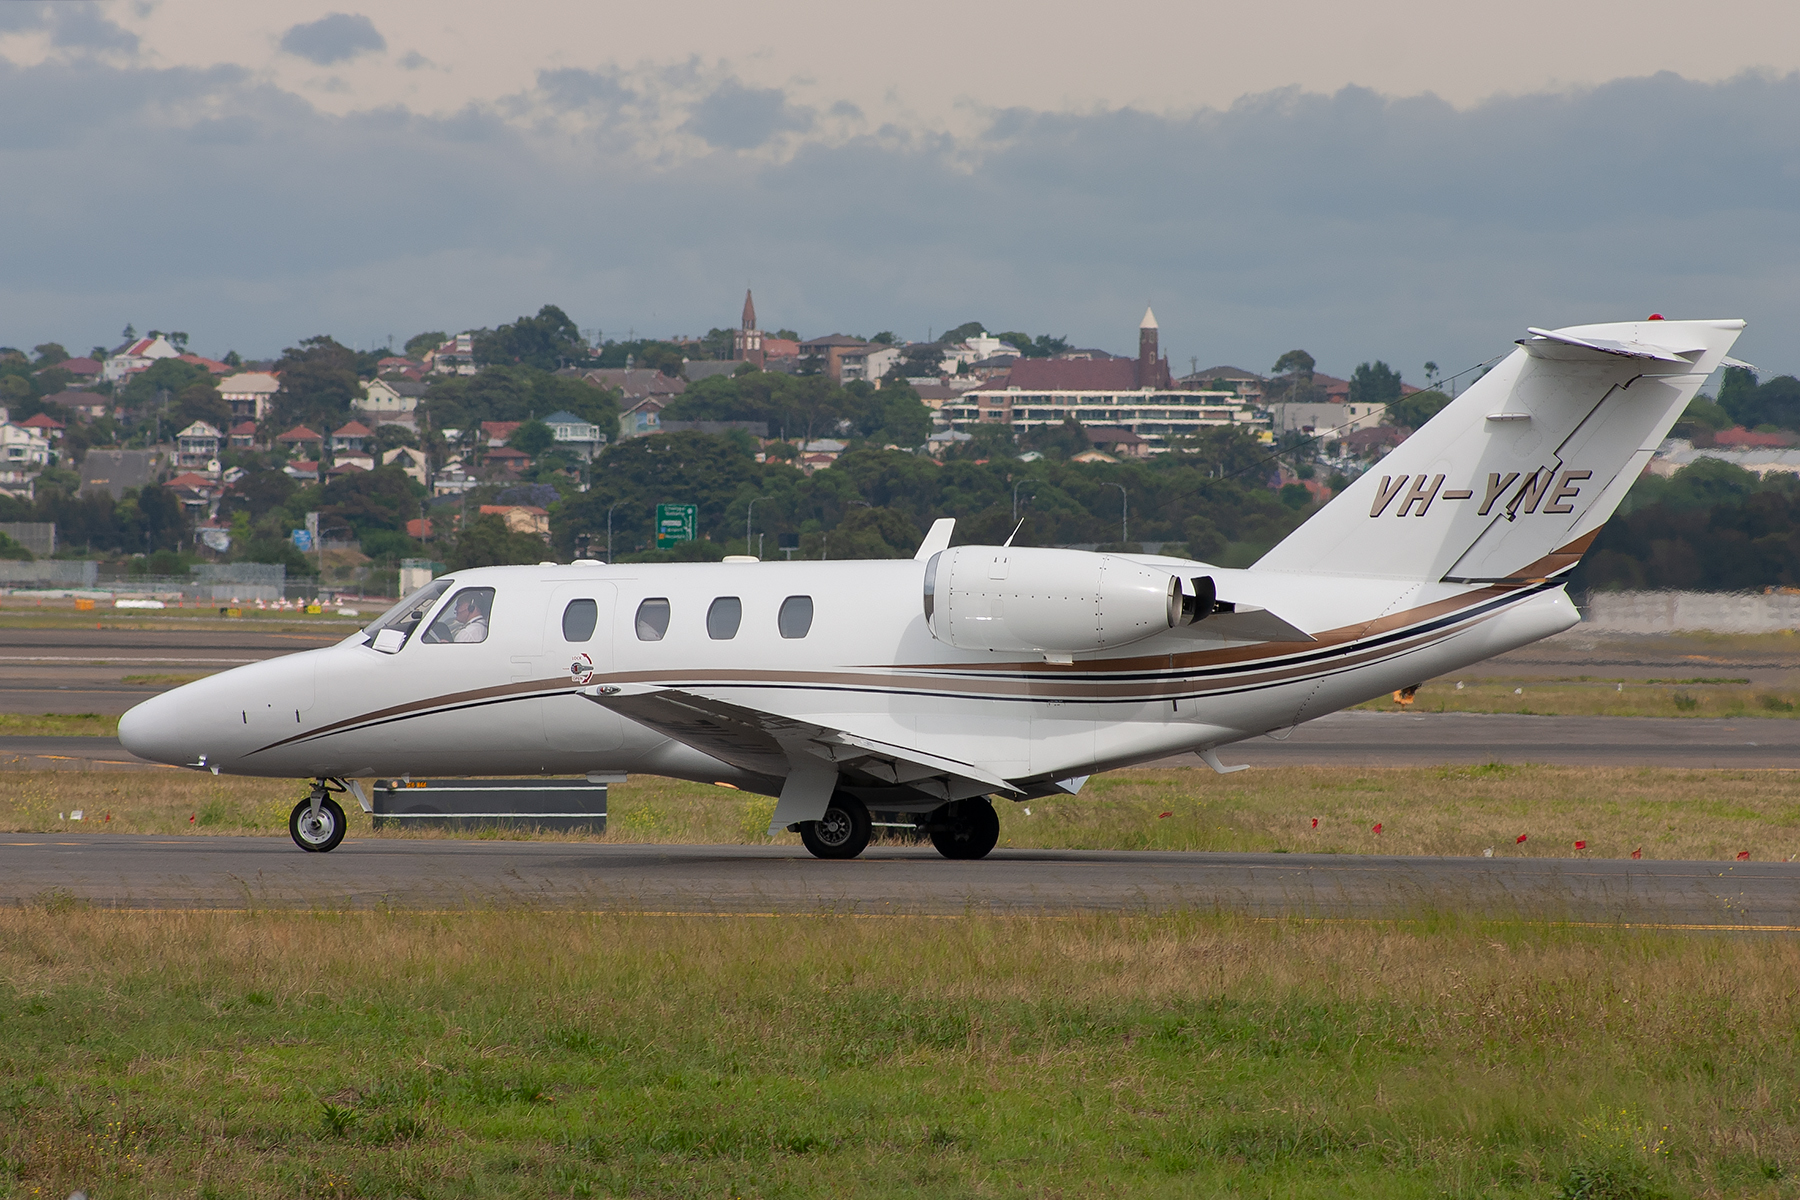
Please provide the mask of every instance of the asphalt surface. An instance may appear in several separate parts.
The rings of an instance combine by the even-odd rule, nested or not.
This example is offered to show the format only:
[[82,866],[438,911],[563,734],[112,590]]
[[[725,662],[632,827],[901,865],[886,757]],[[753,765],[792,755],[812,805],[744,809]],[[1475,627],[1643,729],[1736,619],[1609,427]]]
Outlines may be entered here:
[[1447,912],[1488,917],[1800,932],[1800,864],[1637,862],[1626,860],[1391,858],[1143,852],[997,851],[982,862],[947,861],[928,849],[877,847],[853,862],[825,862],[788,848],[625,846],[535,842],[351,839],[329,854],[307,854],[284,838],[30,835],[0,835],[0,903],[27,904],[69,899],[127,908],[355,908],[381,906],[431,910],[523,905],[610,911],[913,913],[1202,910],[1269,916],[1348,918],[1428,917]]

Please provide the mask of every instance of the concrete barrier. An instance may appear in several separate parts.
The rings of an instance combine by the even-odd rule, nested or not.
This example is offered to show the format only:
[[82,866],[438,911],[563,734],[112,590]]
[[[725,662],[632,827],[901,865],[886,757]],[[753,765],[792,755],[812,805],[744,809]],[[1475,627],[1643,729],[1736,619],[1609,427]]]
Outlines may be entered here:
[[1591,592],[1582,606],[1584,631],[1606,633],[1659,634],[1683,631],[1726,633],[1772,633],[1800,628],[1800,593],[1717,593],[1674,591]]

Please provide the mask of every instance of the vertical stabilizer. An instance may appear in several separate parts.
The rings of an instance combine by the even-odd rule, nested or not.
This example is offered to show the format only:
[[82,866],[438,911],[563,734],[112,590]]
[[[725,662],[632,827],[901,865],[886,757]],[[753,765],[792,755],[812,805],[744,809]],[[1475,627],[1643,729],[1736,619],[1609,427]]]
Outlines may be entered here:
[[1743,328],[1743,321],[1657,321],[1532,330],[1513,353],[1256,563],[1255,570],[1474,582],[1520,581],[1552,577],[1574,566],[1709,374],[1720,365]]

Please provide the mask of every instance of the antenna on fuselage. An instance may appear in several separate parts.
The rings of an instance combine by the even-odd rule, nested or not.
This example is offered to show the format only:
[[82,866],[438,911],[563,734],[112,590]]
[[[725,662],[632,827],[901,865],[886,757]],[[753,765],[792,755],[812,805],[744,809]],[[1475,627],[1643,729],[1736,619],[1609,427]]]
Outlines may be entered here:
[[1013,531],[1003,543],[1003,547],[1010,547],[1024,523],[1024,519],[1021,518]]

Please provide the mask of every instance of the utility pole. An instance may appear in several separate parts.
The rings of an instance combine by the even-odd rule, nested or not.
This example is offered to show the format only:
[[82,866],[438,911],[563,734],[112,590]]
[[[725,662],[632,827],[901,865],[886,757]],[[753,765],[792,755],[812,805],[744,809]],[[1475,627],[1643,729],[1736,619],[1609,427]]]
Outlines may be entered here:
[[612,565],[614,561],[613,550],[613,512],[622,502],[618,502],[607,509],[607,564]]
[[1121,492],[1121,543],[1129,542],[1128,533],[1128,507],[1127,490],[1123,484],[1103,482],[1101,486],[1117,487]]
[[1027,479],[1015,482],[1012,491],[1012,518],[1016,526],[1018,519],[1019,500],[1018,497],[1019,488],[1025,483],[1035,483],[1035,481]]
[[755,504],[768,497],[764,496],[759,496],[750,500],[747,506],[746,519],[746,539],[745,554],[750,553],[750,542],[752,527],[752,516]]

